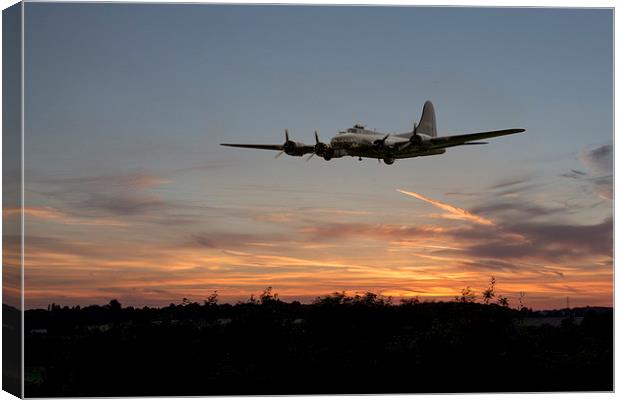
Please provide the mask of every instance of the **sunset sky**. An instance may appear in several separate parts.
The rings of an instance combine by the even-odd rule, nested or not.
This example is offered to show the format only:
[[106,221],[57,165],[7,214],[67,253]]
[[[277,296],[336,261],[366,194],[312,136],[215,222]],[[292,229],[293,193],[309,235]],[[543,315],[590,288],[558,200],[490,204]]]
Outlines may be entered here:
[[[271,285],[283,299],[308,301],[334,291],[377,292],[387,296],[447,300],[469,285],[479,294],[493,275],[497,280],[497,291],[517,306],[519,292],[525,292],[525,305],[535,308],[560,308],[569,296],[571,306],[612,305],[612,163],[612,10],[444,8],[68,4],[27,3],[25,7],[25,94],[26,308],[45,307],[52,302],[65,305],[105,303],[114,298],[127,305],[163,305],[186,298],[200,302],[217,289],[222,301],[241,301]],[[523,127],[526,133],[492,139],[488,145],[448,149],[445,155],[398,161],[390,167],[373,160],[274,158],[275,152],[219,147],[221,142],[282,143],[284,127],[294,140],[312,143],[315,128],[324,140],[357,122],[387,132],[410,130],[426,99],[434,101],[440,135]]]

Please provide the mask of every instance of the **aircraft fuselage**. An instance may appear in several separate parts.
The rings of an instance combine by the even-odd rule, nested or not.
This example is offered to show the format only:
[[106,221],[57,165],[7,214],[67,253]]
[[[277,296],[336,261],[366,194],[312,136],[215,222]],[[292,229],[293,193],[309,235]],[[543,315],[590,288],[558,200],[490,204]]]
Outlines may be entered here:
[[409,145],[412,133],[390,134],[362,129],[357,129],[357,132],[346,132],[340,133],[331,139],[330,145],[334,150],[333,158],[348,156],[368,158],[376,158],[385,160],[416,157],[441,154],[445,152],[445,149],[434,148],[429,142],[430,136],[420,133],[417,134],[419,138],[420,144],[413,144]]

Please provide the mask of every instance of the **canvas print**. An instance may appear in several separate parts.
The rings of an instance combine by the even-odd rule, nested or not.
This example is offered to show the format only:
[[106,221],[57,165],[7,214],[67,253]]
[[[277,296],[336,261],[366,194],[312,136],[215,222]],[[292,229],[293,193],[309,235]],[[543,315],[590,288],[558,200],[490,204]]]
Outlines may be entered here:
[[24,2],[3,11],[3,246],[3,388],[19,397],[162,396],[613,391],[613,9],[545,8]]

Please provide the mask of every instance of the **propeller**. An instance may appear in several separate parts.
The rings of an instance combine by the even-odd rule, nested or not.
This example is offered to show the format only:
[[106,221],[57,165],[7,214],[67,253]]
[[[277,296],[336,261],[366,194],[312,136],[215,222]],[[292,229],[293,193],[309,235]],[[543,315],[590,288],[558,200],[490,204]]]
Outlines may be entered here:
[[282,146],[282,151],[275,156],[274,158],[278,158],[284,153],[290,154],[294,153],[294,152],[296,148],[296,144],[295,142],[290,140],[289,136],[289,132],[288,129],[285,129],[285,141],[283,145]]
[[329,145],[320,141],[318,134],[318,133],[315,129],[314,133],[315,139],[314,154],[316,154],[319,156],[324,156],[327,152],[329,148]]
[[420,137],[417,132],[417,128],[418,128],[417,122],[414,121],[413,130],[412,135],[410,139],[410,142],[414,143],[417,145],[421,144],[422,141]]
[[332,147],[328,144],[321,142],[318,135],[318,133],[315,129],[314,133],[315,139],[314,154],[319,155],[317,156],[322,157],[326,160],[330,160],[333,157],[334,151]]
[[419,145],[423,142],[422,141],[417,131],[418,126],[416,121],[414,121],[413,126],[412,135],[407,143],[404,144],[399,147],[399,150],[403,150],[407,148],[412,145]]
[[376,140],[373,143],[374,146],[380,149],[381,149],[385,146],[385,142],[388,138],[390,135],[391,134],[387,134],[384,138]]

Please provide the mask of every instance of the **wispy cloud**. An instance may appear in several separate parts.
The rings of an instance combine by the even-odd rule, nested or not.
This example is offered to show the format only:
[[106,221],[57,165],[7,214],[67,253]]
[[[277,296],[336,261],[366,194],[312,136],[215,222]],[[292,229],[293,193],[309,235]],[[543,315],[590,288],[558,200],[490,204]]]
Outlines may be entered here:
[[136,169],[123,173],[65,178],[52,178],[44,176],[34,181],[45,184],[61,185],[68,187],[95,190],[99,188],[112,189],[147,189],[167,184],[171,182],[170,180],[159,176],[148,170],[144,169]]
[[607,176],[597,177],[592,179],[592,182],[599,196],[604,199],[609,200],[613,200],[613,175],[609,175]]
[[529,181],[529,177],[520,177],[522,178],[517,178],[505,180],[497,183],[489,187],[489,189],[493,190],[498,189],[502,189],[522,184]]
[[613,200],[613,146],[608,144],[593,148],[583,149],[579,154],[579,160],[585,168],[587,172],[583,172],[579,170],[573,169],[569,172],[561,174],[560,176],[573,179],[584,182],[589,184],[600,198],[607,200]]
[[159,197],[151,195],[131,194],[118,194],[114,195],[100,194],[92,194],[90,198],[81,203],[81,207],[86,210],[103,211],[110,214],[123,216],[144,214],[152,210],[161,209],[165,204]]
[[441,214],[441,217],[449,219],[465,220],[484,225],[495,225],[492,221],[483,217],[473,214],[468,211],[458,207],[431,199],[414,192],[406,191],[401,189],[397,189],[398,192],[417,198],[449,213],[445,214]]
[[609,174],[613,169],[613,147],[611,144],[607,144],[591,149],[585,149],[580,152],[579,158],[586,168],[595,173]]
[[180,201],[165,195],[168,191],[158,191],[159,187],[172,183],[170,179],[158,175],[147,169],[137,169],[119,173],[102,175],[71,177],[57,177],[35,171],[30,172],[32,184],[29,189],[45,199],[45,207],[32,204],[32,208],[40,208],[35,216],[42,218],[46,216],[50,221],[53,216],[46,208],[48,203],[56,206],[56,215],[63,214],[66,223],[76,223],[89,220],[103,221],[122,220],[125,224],[146,223],[170,226],[191,225],[203,220],[207,212],[213,213],[214,208]]
[[570,172],[564,173],[560,175],[563,177],[578,179],[582,177],[587,176],[587,173],[575,169],[571,169]]
[[[66,213],[51,207],[25,207],[23,209],[24,215],[27,221],[31,218],[41,220],[50,221],[72,225],[87,225],[110,226],[126,226],[125,222],[116,219],[108,218],[79,218]],[[19,215],[22,209],[18,208],[7,208],[3,210],[3,218],[10,218]]]
[[501,201],[493,201],[474,207],[471,212],[475,214],[482,213],[494,215],[515,214],[520,214],[521,216],[534,217],[545,216],[562,211],[565,211],[565,207],[557,207],[551,208],[538,205],[532,202],[518,201],[510,201],[505,199]]

